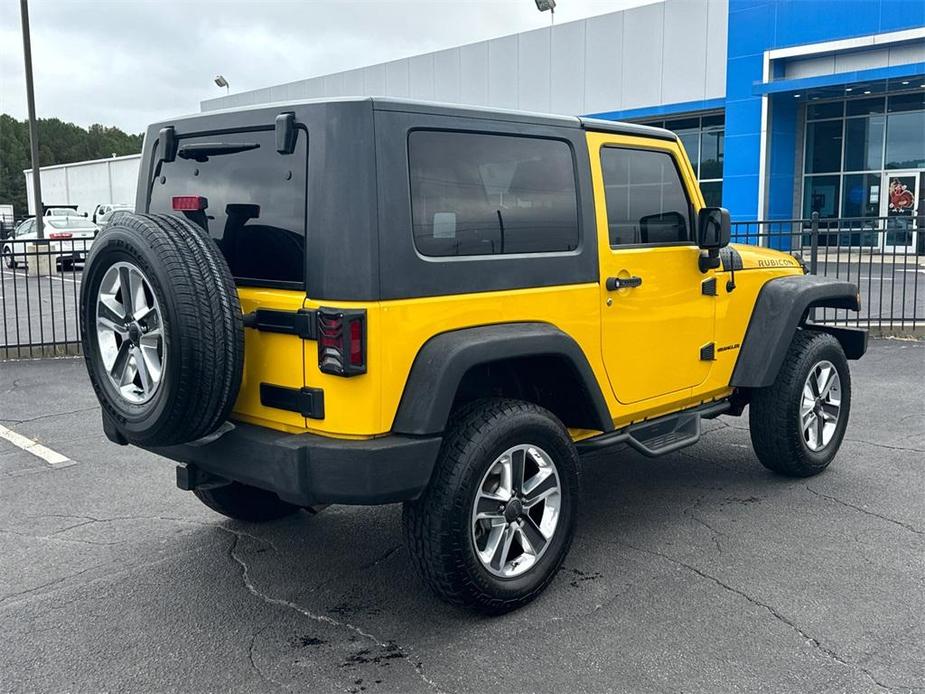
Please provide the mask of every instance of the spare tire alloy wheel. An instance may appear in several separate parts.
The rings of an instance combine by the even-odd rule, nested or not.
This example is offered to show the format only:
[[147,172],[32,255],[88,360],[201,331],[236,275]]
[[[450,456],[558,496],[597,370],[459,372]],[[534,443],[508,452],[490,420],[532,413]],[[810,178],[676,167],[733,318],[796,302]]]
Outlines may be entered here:
[[102,408],[106,432],[121,441],[147,447],[170,446],[196,440],[215,431],[229,416],[241,384],[244,346],[242,314],[234,281],[220,249],[203,229],[185,219],[170,215],[123,214],[99,233],[88,254],[81,285],[81,336],[88,374]]
[[543,556],[555,532],[558,521],[561,496],[558,473],[551,457],[539,447],[527,443],[509,449],[500,455],[489,468],[479,485],[472,511],[472,538],[479,561],[489,573],[502,578],[513,578],[526,572]]
[[102,362],[112,386],[127,402],[138,405],[148,402],[154,395],[160,385],[167,358],[167,354],[161,309],[147,277],[139,268],[129,262],[121,261],[112,265],[106,272],[99,286],[96,305],[96,333]]

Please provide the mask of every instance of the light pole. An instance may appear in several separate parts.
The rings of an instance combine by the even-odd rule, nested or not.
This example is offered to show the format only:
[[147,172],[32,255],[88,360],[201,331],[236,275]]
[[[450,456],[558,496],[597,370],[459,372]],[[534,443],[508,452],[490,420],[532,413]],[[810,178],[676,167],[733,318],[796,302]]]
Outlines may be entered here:
[[226,88],[226,95],[230,93],[230,86],[228,81],[221,75],[217,75],[214,79],[214,81],[217,86]]
[[33,200],[35,213],[37,240],[44,240],[43,217],[39,159],[38,131],[35,108],[31,47],[31,41],[28,10],[28,0],[20,0],[21,15],[27,97],[27,103],[30,137],[33,186]]
[[556,0],[535,0],[536,5],[538,10],[541,12],[549,11],[551,18],[551,25],[554,25],[554,12],[556,5]]

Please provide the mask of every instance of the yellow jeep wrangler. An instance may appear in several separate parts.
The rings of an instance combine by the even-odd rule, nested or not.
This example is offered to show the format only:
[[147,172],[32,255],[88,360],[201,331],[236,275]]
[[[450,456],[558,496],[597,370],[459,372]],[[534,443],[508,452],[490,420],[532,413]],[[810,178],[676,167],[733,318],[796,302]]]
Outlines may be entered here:
[[404,504],[403,527],[413,561],[427,585],[449,602],[492,613],[513,609],[539,595],[559,569],[575,533],[581,453],[612,447],[658,457],[699,441],[703,419],[749,412],[752,443],[760,463],[782,475],[811,476],[828,466],[843,439],[850,409],[849,360],[866,351],[866,332],[812,324],[812,307],[860,308],[856,286],[807,274],[797,259],[771,249],[729,245],[729,213],[705,206],[689,161],[675,134],[664,130],[614,122],[384,99],[341,99],[214,112],[152,125],[146,134],[134,212],[115,217],[93,244],[81,286],[82,338],[88,373],[102,406],[104,432],[114,443],[139,446],[179,462],[177,483],[225,516],[256,523],[329,504]]

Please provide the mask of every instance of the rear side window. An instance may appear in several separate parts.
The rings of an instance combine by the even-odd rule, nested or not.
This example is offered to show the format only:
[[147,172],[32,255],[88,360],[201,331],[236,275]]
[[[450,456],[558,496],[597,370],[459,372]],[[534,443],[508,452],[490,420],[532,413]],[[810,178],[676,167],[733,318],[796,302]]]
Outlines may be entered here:
[[295,151],[287,156],[277,153],[274,130],[246,131],[180,139],[176,161],[163,164],[160,177],[153,181],[150,212],[172,213],[172,196],[197,195],[205,197],[208,205],[204,212],[185,212],[187,218],[205,228],[221,249],[236,280],[241,284],[273,286],[304,285],[307,148],[307,134],[300,129]]
[[691,207],[672,156],[665,152],[606,147],[601,149],[601,157],[610,243],[612,247],[631,245],[659,245],[690,242]]
[[526,137],[439,131],[415,131],[409,135],[409,154],[414,244],[421,255],[443,257],[574,251],[579,245],[578,215],[575,170],[570,146],[563,141]]

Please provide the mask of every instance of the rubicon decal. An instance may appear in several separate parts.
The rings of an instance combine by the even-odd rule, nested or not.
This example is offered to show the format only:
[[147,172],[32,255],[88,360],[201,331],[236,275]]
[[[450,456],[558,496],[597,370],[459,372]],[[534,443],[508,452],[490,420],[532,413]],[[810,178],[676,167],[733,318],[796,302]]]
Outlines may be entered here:
[[798,264],[795,260],[786,258],[767,258],[757,260],[758,267],[790,267],[798,265]]

